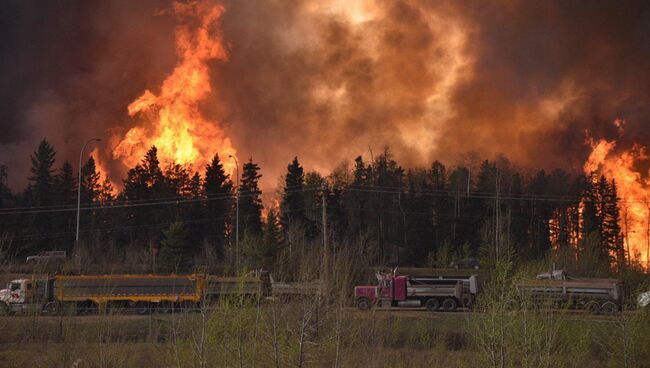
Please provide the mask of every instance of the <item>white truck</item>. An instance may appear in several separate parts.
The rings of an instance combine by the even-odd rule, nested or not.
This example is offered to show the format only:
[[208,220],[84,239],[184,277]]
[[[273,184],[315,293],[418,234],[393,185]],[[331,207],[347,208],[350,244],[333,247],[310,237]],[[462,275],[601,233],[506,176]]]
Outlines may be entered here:
[[4,315],[12,313],[40,312],[45,308],[53,301],[54,278],[42,277],[44,278],[28,278],[16,279],[8,282],[5,289],[0,290],[0,315]]

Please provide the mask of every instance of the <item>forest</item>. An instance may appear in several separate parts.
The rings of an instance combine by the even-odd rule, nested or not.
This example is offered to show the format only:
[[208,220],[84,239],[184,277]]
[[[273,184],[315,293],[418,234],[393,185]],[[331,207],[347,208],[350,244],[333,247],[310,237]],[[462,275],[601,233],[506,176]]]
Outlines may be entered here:
[[[303,169],[297,156],[291,161],[276,193],[263,193],[259,183],[264,170],[251,158],[243,162],[239,181],[224,171],[224,157],[215,154],[208,165],[200,170],[173,163],[161,164],[155,147],[150,148],[139,164],[129,169],[118,192],[103,175],[91,156],[82,167],[80,184],[72,163],[57,161],[55,148],[43,139],[31,156],[31,172],[24,190],[12,191],[7,184],[8,174],[6,166],[0,167],[0,244],[5,260],[19,261],[25,256],[48,250],[64,250],[72,254],[87,252],[86,262],[144,263],[157,272],[189,272],[201,266],[219,266],[232,271],[261,268],[279,272],[282,268],[290,279],[296,264],[309,257],[310,249],[326,247],[326,252],[334,254],[354,249],[366,266],[394,266],[447,267],[452,260],[477,256],[485,266],[500,261],[555,261],[563,268],[586,275],[608,274],[632,265],[635,257],[626,252],[616,183],[603,177],[571,173],[560,169],[549,171],[517,167],[504,157],[487,160],[470,153],[459,165],[449,166],[434,160],[429,167],[406,168],[396,161],[388,147],[369,161],[359,156],[351,162],[342,163],[328,175]],[[81,192],[80,239],[75,241],[78,184]]]

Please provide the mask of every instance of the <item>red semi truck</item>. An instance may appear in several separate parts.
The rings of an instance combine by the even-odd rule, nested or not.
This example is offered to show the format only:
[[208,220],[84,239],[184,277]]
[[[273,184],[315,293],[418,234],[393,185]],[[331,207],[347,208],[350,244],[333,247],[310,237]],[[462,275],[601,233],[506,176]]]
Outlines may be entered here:
[[378,286],[355,286],[356,307],[364,311],[376,305],[383,308],[392,307],[425,307],[431,311],[441,310],[446,311],[453,311],[460,307],[471,307],[478,290],[478,277],[474,275],[467,277],[449,277],[427,276],[411,277],[403,275],[396,275],[394,271],[392,274],[377,273]]

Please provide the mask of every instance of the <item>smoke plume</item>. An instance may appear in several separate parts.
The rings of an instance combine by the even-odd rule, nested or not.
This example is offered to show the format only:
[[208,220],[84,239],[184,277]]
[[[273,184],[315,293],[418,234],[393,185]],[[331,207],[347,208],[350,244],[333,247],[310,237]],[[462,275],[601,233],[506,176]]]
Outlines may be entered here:
[[[307,168],[326,172],[342,161],[389,146],[404,165],[429,165],[434,158],[453,164],[463,152],[475,151],[486,158],[501,154],[522,165],[533,167],[562,167],[579,172],[590,151],[585,135],[613,139],[619,136],[613,121],[618,118],[626,120],[626,132],[616,147],[627,149],[634,143],[650,146],[650,137],[646,128],[650,112],[650,6],[644,1],[491,1],[409,1],[405,0],[311,1],[226,0],[219,26],[228,57],[209,62],[212,92],[200,107],[209,120],[218,122],[242,160],[252,157],[262,168],[266,186],[273,186],[295,154]],[[43,2],[32,0],[6,2],[0,11],[0,78],[0,163],[8,164],[13,185],[23,184],[29,167],[28,155],[44,136],[53,143],[62,159],[76,160],[79,149],[88,138],[122,136],[138,122],[127,114],[127,106],[148,89],[155,93],[177,62],[174,33],[179,21],[170,11],[170,1],[117,1]],[[125,167],[111,156],[112,147],[101,146],[99,152],[116,182],[124,173]]]

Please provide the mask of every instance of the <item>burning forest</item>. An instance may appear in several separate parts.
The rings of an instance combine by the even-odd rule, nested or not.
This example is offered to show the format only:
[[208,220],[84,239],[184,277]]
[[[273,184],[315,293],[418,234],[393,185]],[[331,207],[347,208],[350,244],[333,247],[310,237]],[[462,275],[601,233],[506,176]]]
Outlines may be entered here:
[[[435,361],[484,362],[483,366],[571,366],[574,355],[596,366],[641,366],[648,358],[642,333],[650,324],[645,310],[650,302],[650,207],[650,7],[646,1],[561,1],[270,0],[7,1],[0,13],[0,264],[9,283],[0,293],[0,315],[34,312],[34,320],[19,341],[37,341],[40,335],[67,346],[98,339],[97,351],[61,355],[61,366],[142,366],[130,355],[111,364],[107,348],[122,352],[111,335],[88,338],[63,329],[63,314],[162,314],[160,326],[134,332],[135,339],[164,346],[144,359],[162,366],[242,366],[361,366],[423,365],[434,360],[420,351],[435,351]],[[463,311],[471,323],[450,329],[436,319],[436,330],[412,328],[397,334],[376,315],[364,316],[387,331],[367,333],[351,305],[360,310],[418,308],[436,312]],[[598,326],[574,325],[558,316],[576,313],[585,324],[596,313],[621,329],[604,335]],[[37,364],[10,354],[0,340],[0,365],[29,366]],[[59,315],[58,333],[39,333],[38,317]],[[402,335],[416,350],[413,364],[403,362]],[[80,327],[75,333],[106,332],[103,327]],[[175,311],[200,311],[195,317],[183,315],[176,320]],[[604,336],[599,345],[583,336]]]

